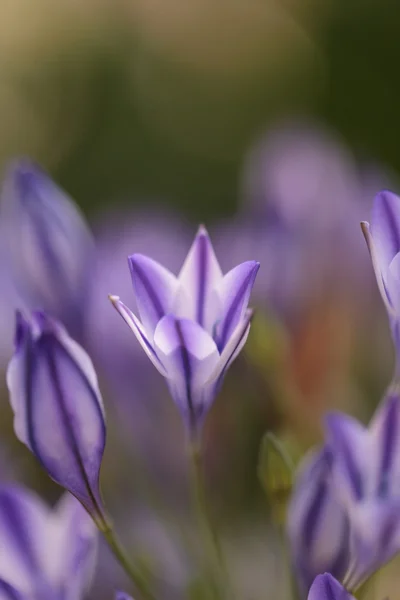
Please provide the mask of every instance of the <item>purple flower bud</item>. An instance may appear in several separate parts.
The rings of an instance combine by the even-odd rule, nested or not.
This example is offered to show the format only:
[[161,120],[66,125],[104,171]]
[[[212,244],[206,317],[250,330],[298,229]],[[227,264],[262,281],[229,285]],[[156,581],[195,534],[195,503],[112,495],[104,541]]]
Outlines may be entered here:
[[90,518],[73,496],[66,493],[52,510],[34,494],[21,487],[9,486],[0,489],[0,534],[2,542],[0,549],[0,596],[10,600],[40,598],[62,598],[66,600],[78,600],[83,597],[91,581],[95,565],[97,552],[97,529]]
[[308,600],[354,600],[354,598],[330,573],[325,573],[317,576],[314,581],[310,589],[308,596]]
[[366,428],[353,418],[342,414],[329,414],[326,420],[327,438],[333,456],[332,481],[338,499],[349,518],[351,534],[351,563],[343,583],[350,589],[356,589],[373,573],[400,551],[400,398],[397,389],[392,389],[384,399],[372,420],[370,426]]
[[12,164],[7,171],[2,191],[1,220],[2,243],[12,278],[23,303],[29,309],[43,309],[64,322],[70,330],[81,335],[81,301],[82,293],[88,282],[89,265],[92,261],[94,248],[93,241],[82,214],[70,198],[37,166],[27,160],[22,160]]
[[375,196],[372,214],[371,224],[364,222],[360,223],[371,255],[372,262],[380,292],[388,313],[396,349],[400,349],[400,198],[392,192],[383,191]]
[[151,361],[166,379],[173,398],[180,409],[192,434],[198,431],[210,406],[214,399],[227,369],[243,347],[248,335],[252,313],[247,307],[252,287],[260,264],[252,260],[241,264],[223,276],[207,233],[204,227],[200,228],[178,277],[150,258],[137,253],[128,258],[140,321],[115,295],[110,297],[112,303],[135,334],[140,344]]
[[349,561],[349,541],[348,520],[343,509],[337,500],[331,485],[331,466],[332,458],[328,449],[323,450],[307,456],[304,460],[298,475],[292,498],[288,509],[287,532],[292,561],[299,587],[303,597],[307,594],[314,579],[318,574],[328,571],[339,579],[343,578],[347,570]]
[[34,312],[30,323],[18,313],[15,339],[16,349],[8,368],[7,379],[11,403],[14,413],[14,426],[16,435],[33,453],[54,480],[75,495],[93,517],[99,519],[102,513],[99,486],[99,472],[105,444],[106,431],[103,404],[93,366],[86,352],[70,338],[61,324],[40,312]]

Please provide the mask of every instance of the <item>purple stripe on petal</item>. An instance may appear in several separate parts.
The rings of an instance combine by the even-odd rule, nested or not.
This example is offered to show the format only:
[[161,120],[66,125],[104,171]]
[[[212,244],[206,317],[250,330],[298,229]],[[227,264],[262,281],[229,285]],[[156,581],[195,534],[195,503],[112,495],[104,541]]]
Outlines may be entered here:
[[[385,234],[389,238],[393,256],[400,251],[400,222],[399,218],[400,214],[400,199],[389,191],[383,191],[378,196],[384,210],[386,218],[386,223]],[[396,210],[394,204],[397,204]]]
[[186,397],[189,416],[189,423],[191,431],[194,431],[195,425],[195,413],[192,398],[191,386],[192,372],[190,357],[187,348],[187,344],[183,334],[181,322],[176,319],[175,324],[176,333],[179,341],[179,348],[186,389]]
[[[246,310],[251,290],[253,286],[260,264],[254,261],[250,261],[238,266],[225,276],[223,283],[227,282],[227,290],[224,291],[223,297],[228,291],[228,298],[222,298],[227,303],[223,308],[225,314],[219,327],[219,332],[218,347],[221,352],[225,346],[229,337],[242,317],[245,310]],[[236,287],[238,279],[241,283]]]
[[28,596],[22,593],[3,579],[0,579],[0,600],[28,600]]
[[129,265],[133,276],[138,278],[145,289],[148,299],[151,303],[158,320],[160,320],[164,315],[164,308],[149,279],[145,272],[138,263],[133,261],[129,260]]
[[302,535],[304,540],[305,549],[310,552],[314,539],[315,535],[320,525],[319,521],[322,515],[323,517],[323,508],[327,495],[327,481],[321,480],[315,492],[313,499],[305,516]]
[[207,262],[208,256],[207,247],[208,241],[205,235],[200,235],[198,238],[198,287],[197,291],[196,314],[196,320],[202,327],[204,323],[204,316],[206,297],[206,281],[208,266]]

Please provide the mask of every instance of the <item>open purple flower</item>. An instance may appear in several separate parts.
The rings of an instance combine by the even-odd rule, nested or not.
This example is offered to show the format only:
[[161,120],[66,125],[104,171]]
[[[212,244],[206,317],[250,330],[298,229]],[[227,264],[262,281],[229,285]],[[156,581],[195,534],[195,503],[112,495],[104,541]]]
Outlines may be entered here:
[[343,580],[349,565],[350,556],[349,551],[349,522],[344,510],[335,496],[335,492],[332,486],[331,477],[332,457],[327,447],[305,457],[299,472],[288,509],[287,532],[292,563],[302,597],[306,596],[315,577],[319,574],[328,571],[338,579]]
[[112,303],[132,330],[149,358],[166,379],[172,396],[182,413],[191,433],[195,435],[216,395],[227,369],[243,347],[248,335],[252,313],[247,307],[252,287],[260,264],[252,260],[242,263],[223,276],[205,227],[200,227],[178,277],[147,256],[136,254],[128,257],[140,320],[115,296],[110,297]]
[[94,243],[83,216],[71,198],[52,181],[49,176],[36,165],[28,160],[19,160],[11,164],[7,170],[1,193],[1,240],[9,271],[21,300],[26,308],[33,309],[40,308],[61,319],[75,336],[82,335],[81,297],[89,281],[89,266],[93,261]]
[[396,348],[400,347],[400,217],[400,197],[389,191],[381,191],[374,200],[371,223],[365,222],[360,223],[370,252],[378,286],[390,318],[392,333],[395,342]]
[[310,589],[308,596],[308,600],[355,600],[353,596],[329,573],[325,573],[317,576],[314,581]]
[[400,398],[398,389],[391,389],[379,407],[368,428],[366,428],[353,418],[344,414],[332,413],[326,418],[327,440],[333,458],[332,471],[332,482],[337,497],[349,518],[351,537],[351,561],[343,582],[348,589],[356,589],[373,573],[400,551]]
[[31,600],[35,598],[66,600],[80,600],[84,595],[91,581],[95,565],[97,552],[97,529],[90,518],[73,496],[65,494],[54,509],[50,509],[41,499],[31,492],[21,487],[9,486],[0,489],[0,597],[9,600]]
[[87,353],[69,337],[65,329],[57,322],[41,312],[33,312],[31,323],[18,313],[15,340],[15,353],[8,367],[7,378],[11,404],[14,412],[14,426],[16,435],[30,449],[53,479],[77,497],[93,518],[100,519],[102,514],[99,486],[99,472],[105,445],[105,429],[104,410],[95,372]]

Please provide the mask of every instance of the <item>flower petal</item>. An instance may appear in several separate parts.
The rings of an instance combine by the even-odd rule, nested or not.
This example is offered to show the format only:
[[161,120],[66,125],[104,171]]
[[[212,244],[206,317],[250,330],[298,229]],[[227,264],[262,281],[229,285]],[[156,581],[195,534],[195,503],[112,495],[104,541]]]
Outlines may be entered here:
[[222,309],[217,329],[217,342],[220,353],[223,350],[236,327],[243,318],[249,301],[250,295],[260,264],[255,261],[248,261],[237,266],[227,273],[224,277],[217,291]]
[[198,411],[202,409],[203,388],[219,361],[219,354],[215,343],[209,334],[199,325],[195,322],[187,319],[178,319],[170,314],[161,320],[155,332],[154,343],[157,353],[166,369],[168,379],[174,394],[174,399],[186,415],[194,418]]
[[305,457],[300,468],[288,510],[287,527],[287,532],[292,560],[301,590],[306,593],[316,575],[327,570],[337,577],[342,578],[346,572],[349,560],[349,545],[348,520],[342,508],[337,501],[330,485],[331,456],[326,448],[319,452],[313,452]]
[[[370,480],[371,478],[370,489],[372,494],[382,498],[386,498],[397,494],[399,488],[400,478],[400,400],[399,391],[396,387],[392,387],[379,406],[373,418],[369,427],[369,433],[374,450],[374,463],[369,466]],[[375,466],[374,470],[371,468]]]
[[321,574],[316,577],[310,589],[308,596],[308,600],[349,600],[354,599],[352,595],[329,573]]
[[96,563],[98,534],[97,528],[90,517],[80,504],[71,494],[65,493],[60,499],[53,512],[49,524],[49,539],[47,544],[46,569],[50,581],[55,589],[64,589],[66,593],[65,600],[78,600],[83,597],[91,582]]
[[370,441],[368,437],[368,431],[355,419],[347,415],[338,413],[329,413],[325,420],[328,445],[334,458],[333,473],[336,483],[338,494],[346,505],[350,506],[355,502],[361,501],[366,492],[366,480],[364,470],[364,465],[374,458],[370,446]]
[[[372,263],[377,283],[381,296],[389,315],[394,316],[395,312],[392,303],[387,286],[386,279],[386,269],[383,265],[376,246],[375,241],[371,234],[371,229],[369,223],[364,221],[361,224],[362,231],[364,235],[371,258]],[[385,273],[385,279],[384,276],[384,271]]]
[[158,322],[170,311],[178,286],[178,282],[175,276],[169,271],[157,262],[146,256],[139,254],[134,254],[128,258],[137,305],[141,321],[148,337],[152,336],[156,327]]
[[114,307],[131,329],[145,352],[153,364],[163,376],[166,376],[167,374],[152,345],[146,335],[146,333],[141,323],[128,307],[120,300],[118,296],[111,296],[110,294],[109,298]]
[[76,496],[94,517],[98,517],[101,505],[98,482],[100,466],[105,444],[105,426],[103,405],[92,363],[84,350],[70,338],[62,326],[42,313],[36,313],[30,332],[27,328],[26,321],[19,325],[17,338],[18,342],[16,352],[10,363],[7,376],[11,404],[15,414],[15,431],[20,440],[30,448],[53,479]]
[[211,333],[218,312],[219,304],[215,289],[222,280],[222,273],[209,237],[205,227],[201,226],[198,231],[178,277],[180,288],[174,311],[177,315],[195,321]]
[[396,195],[388,191],[382,191],[375,196],[371,221],[371,234],[373,238],[377,254],[377,258],[384,276],[388,267],[394,256],[400,252],[400,198]]
[[37,587],[45,584],[45,575],[43,571],[43,549],[46,544],[46,529],[50,512],[42,501],[36,495],[21,487],[14,486],[0,487],[0,578],[4,579],[20,591],[34,597]]
[[253,317],[253,310],[248,309],[243,320],[238,324],[235,330],[230,337],[222,352],[218,363],[215,369],[212,373],[208,381],[210,383],[213,381],[221,380],[224,376],[227,370],[236,358],[242,349],[247,339],[250,329],[251,321]]
[[30,600],[31,596],[23,593],[10,584],[6,581],[0,578],[0,600]]

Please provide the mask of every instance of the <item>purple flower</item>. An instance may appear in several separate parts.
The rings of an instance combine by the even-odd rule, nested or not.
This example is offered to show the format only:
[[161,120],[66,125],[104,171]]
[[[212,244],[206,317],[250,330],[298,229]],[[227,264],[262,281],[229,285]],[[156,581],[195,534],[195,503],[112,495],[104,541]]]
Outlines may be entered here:
[[7,378],[11,404],[14,412],[14,426],[16,435],[30,449],[53,479],[77,497],[94,519],[100,519],[102,513],[99,486],[99,472],[105,444],[105,429],[104,410],[95,372],[87,353],[69,337],[65,329],[57,322],[41,312],[34,312],[30,323],[21,314],[17,314],[15,342],[15,353],[8,367]]
[[350,558],[349,551],[349,523],[345,513],[335,496],[331,483],[331,473],[332,455],[326,447],[322,451],[314,452],[306,457],[298,474],[292,498],[288,508],[287,531],[292,562],[301,594],[305,597],[314,579],[318,574],[328,571],[341,581],[347,570]]
[[94,248],[93,241],[82,214],[73,202],[39,167],[27,160],[19,160],[9,166],[2,189],[1,222],[1,232],[3,248],[14,283],[24,305],[30,309],[43,309],[64,322],[70,331],[82,335],[81,297],[88,283],[89,266],[92,261]]
[[121,591],[117,591],[115,594],[115,600],[133,600],[132,597],[125,592]]
[[91,581],[95,565],[97,550],[97,530],[91,519],[71,494],[64,495],[54,509],[50,509],[41,499],[31,492],[21,487],[9,486],[0,488],[0,597],[8,600],[41,598],[51,600],[78,600],[83,597]]
[[314,581],[310,589],[308,596],[308,600],[355,600],[353,596],[329,573],[325,573],[317,576]]
[[151,361],[166,379],[172,396],[182,413],[192,434],[198,431],[210,406],[214,399],[227,369],[243,347],[248,335],[252,313],[247,307],[252,287],[260,264],[252,260],[241,264],[223,276],[207,233],[201,226],[178,277],[147,256],[135,254],[128,258],[140,321],[115,295],[110,297],[112,303],[135,334],[140,344]]
[[388,393],[379,407],[367,429],[353,418],[344,414],[332,413],[326,418],[327,440],[333,458],[332,469],[332,482],[336,496],[349,518],[351,535],[351,561],[343,583],[350,589],[355,590],[373,573],[400,551],[400,397],[397,389],[393,388]]
[[400,314],[400,198],[392,192],[383,191],[375,196],[372,214],[371,225],[367,222],[361,222],[362,227],[370,253],[379,289],[388,312],[396,348],[400,347],[400,330],[399,326]]

